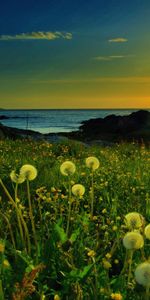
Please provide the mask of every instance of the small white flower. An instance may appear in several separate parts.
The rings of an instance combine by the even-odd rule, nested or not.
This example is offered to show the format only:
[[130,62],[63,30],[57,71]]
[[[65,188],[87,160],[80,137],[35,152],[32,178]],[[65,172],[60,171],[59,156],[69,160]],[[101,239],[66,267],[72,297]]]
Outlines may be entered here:
[[137,232],[131,231],[133,232],[129,232],[124,236],[123,240],[123,244],[125,248],[129,250],[138,249],[142,248],[144,244],[144,240],[142,235],[138,232]]
[[25,176],[20,174],[15,174],[17,173],[13,170],[12,172],[11,170],[10,176],[11,180],[15,183],[20,184],[24,182],[25,180]]
[[145,228],[144,232],[146,237],[146,238],[150,240],[150,224],[148,224]]
[[91,157],[93,156],[86,158],[86,166],[91,169],[92,169],[92,171],[96,170],[96,168],[97,170],[100,164],[99,160],[95,157]]
[[61,164],[60,169],[60,173],[61,171],[62,175],[67,176],[73,175],[75,173],[76,169],[76,167],[74,163],[70,161],[65,161],[65,162]]
[[134,230],[132,229],[137,229],[143,226],[144,220],[143,216],[140,214],[136,212],[130,212],[132,213],[127,213],[129,214],[125,215],[125,222],[128,228]]
[[76,184],[72,186],[72,191],[73,195],[77,196],[78,197],[83,196],[85,192],[85,187],[81,184]]
[[37,170],[34,166],[27,164],[25,165],[23,165],[20,170],[20,175],[24,176],[25,178],[26,179],[30,181],[35,179],[37,176]]
[[135,278],[138,283],[146,287],[150,287],[150,264],[149,262],[145,262],[140,264],[139,264],[135,271]]

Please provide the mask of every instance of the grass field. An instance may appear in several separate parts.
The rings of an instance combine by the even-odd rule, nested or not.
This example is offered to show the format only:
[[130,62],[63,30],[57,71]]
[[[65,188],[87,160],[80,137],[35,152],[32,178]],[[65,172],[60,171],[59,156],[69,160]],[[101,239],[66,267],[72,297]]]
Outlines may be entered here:
[[116,299],[114,300],[129,299],[135,300],[150,299],[150,226],[147,226],[150,222],[150,149],[142,145],[124,143],[110,147],[88,146],[75,142],[68,142],[56,144],[52,144],[45,142],[23,141],[19,140],[15,141],[6,140],[0,142],[0,277],[0,300],[8,299],[19,300],[30,299],[81,300]]

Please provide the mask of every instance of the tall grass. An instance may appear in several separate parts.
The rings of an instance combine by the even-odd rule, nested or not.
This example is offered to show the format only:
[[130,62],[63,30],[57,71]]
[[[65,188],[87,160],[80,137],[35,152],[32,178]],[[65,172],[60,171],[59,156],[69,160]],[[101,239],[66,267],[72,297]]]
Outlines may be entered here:
[[[111,147],[105,147],[95,146],[91,147],[75,142],[52,144],[46,142],[22,141],[0,140],[0,278],[0,299],[12,299],[17,300],[22,299],[60,299],[73,300],[114,299],[118,300],[125,299],[150,299],[149,287],[138,283],[135,277],[135,270],[140,263],[150,261],[150,240],[144,234],[145,227],[150,221],[149,205],[150,201],[150,150],[143,145],[131,144],[117,144]],[[144,247],[137,249],[131,250],[129,255],[123,244],[123,240],[126,233],[131,231],[124,219],[129,212],[137,212],[143,216],[143,222],[141,226],[132,230],[141,234],[144,239]],[[30,164],[36,167],[38,175],[30,184],[25,182],[17,186],[17,190],[10,177],[12,169],[18,173],[23,164]],[[62,163],[69,160],[76,165],[76,171],[71,177],[63,176],[59,170]],[[100,160],[100,167],[92,171],[86,164],[86,158],[93,156]],[[82,184],[85,188],[85,193],[80,198],[70,192],[74,184]]]

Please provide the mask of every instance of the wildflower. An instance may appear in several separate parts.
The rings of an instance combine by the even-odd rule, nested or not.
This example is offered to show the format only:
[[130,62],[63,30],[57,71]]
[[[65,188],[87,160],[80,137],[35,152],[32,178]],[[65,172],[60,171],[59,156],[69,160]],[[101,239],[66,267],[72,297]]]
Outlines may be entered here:
[[20,174],[15,174],[17,173],[13,170],[12,172],[11,170],[10,176],[11,180],[15,183],[20,184],[24,182],[25,180],[25,176]]
[[145,228],[144,232],[146,237],[146,238],[150,240],[150,224],[148,224]]
[[121,294],[119,293],[112,293],[111,295],[111,299],[118,300],[122,300],[123,298]]
[[103,265],[104,269],[108,269],[107,270],[111,268],[112,266],[110,262],[108,260],[104,259],[103,260]]
[[136,212],[130,212],[132,213],[128,213],[125,217],[125,222],[128,228],[135,229],[142,227],[144,219],[142,215]]
[[150,264],[149,262],[146,262],[139,264],[136,269],[135,272],[135,278],[138,283],[146,287],[150,287]]
[[57,191],[55,187],[51,187],[51,192],[55,193]]
[[113,231],[117,231],[118,228],[115,224],[112,228]]
[[115,264],[118,264],[119,262],[118,258],[117,260],[116,258],[114,261]]
[[109,253],[108,253],[104,256],[108,259],[109,259],[113,256]]
[[24,176],[25,178],[26,179],[30,181],[35,179],[37,175],[37,170],[34,166],[27,164],[25,165],[23,165],[20,170],[20,175]]
[[94,250],[91,250],[86,254],[90,257],[94,257],[96,254]]
[[6,269],[10,268],[10,264],[8,260],[6,259],[4,259],[3,264],[3,268]]
[[123,243],[124,247],[127,249],[138,249],[142,248],[144,244],[144,241],[143,237],[140,233],[132,231],[133,232],[129,232],[124,236]]
[[107,213],[107,209],[105,207],[102,211],[103,214]]
[[91,169],[92,169],[92,171],[96,170],[99,166],[100,164],[99,160],[95,157],[91,157],[93,156],[86,158],[86,166]]
[[60,300],[60,297],[57,293],[54,297],[54,300]]
[[85,191],[85,187],[81,184],[75,184],[74,186],[73,184],[72,191],[73,195],[76,196],[80,197],[84,195]]
[[74,163],[70,161],[65,161],[65,162],[61,164],[60,169],[60,173],[61,171],[62,175],[67,176],[73,175],[75,173],[76,167]]

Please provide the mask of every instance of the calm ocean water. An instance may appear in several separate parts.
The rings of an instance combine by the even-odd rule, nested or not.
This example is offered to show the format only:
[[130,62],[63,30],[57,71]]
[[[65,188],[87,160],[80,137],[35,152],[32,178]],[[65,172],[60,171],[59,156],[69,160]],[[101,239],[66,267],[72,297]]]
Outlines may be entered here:
[[93,118],[104,117],[111,114],[120,115],[127,115],[134,111],[136,111],[139,109],[109,109],[105,110],[97,109],[77,109],[79,110],[73,109],[62,109],[58,110],[54,109],[50,109],[46,110],[0,110],[0,116],[5,116],[9,118],[7,119],[0,120],[2,124],[10,127],[14,127],[22,129],[29,129],[43,133],[69,132],[78,129],[82,121],[87,120]]

